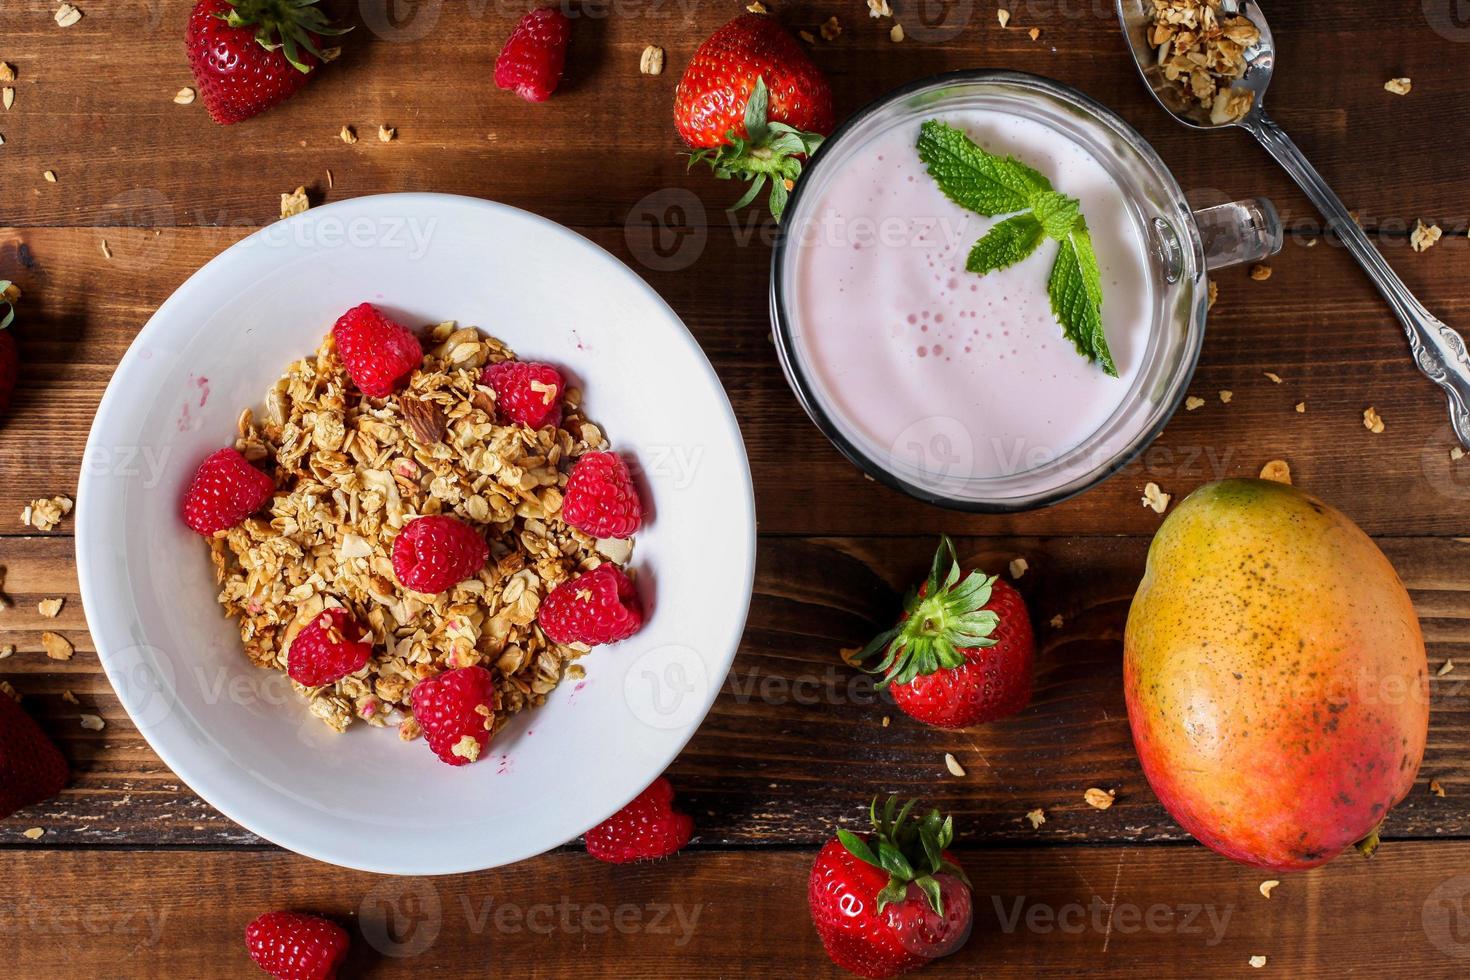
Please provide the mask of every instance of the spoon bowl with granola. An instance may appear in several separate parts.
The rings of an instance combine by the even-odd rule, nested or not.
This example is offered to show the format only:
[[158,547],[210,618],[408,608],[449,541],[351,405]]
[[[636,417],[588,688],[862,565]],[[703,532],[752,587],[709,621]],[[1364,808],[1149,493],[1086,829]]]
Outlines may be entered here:
[[262,230],[209,262],[160,307],[124,357],[96,416],[78,496],[78,574],[99,656],[127,712],[165,762],[203,798],[254,834],[324,862],[385,873],[449,873],[491,867],[543,852],[601,822],[654,781],[700,725],[724,679],[742,632],[753,577],[754,515],[748,468],[731,406],[701,351],[675,314],[632,272],[582,237],[526,212],[465,198],[410,193],[359,199],[309,211]]

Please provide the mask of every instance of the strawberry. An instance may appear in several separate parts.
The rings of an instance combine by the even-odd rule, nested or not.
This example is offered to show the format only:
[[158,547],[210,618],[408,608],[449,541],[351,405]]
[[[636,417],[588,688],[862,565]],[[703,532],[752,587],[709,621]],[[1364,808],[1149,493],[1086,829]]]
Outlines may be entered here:
[[199,0],[190,15],[186,30],[186,49],[190,66],[212,118],[219,124],[233,124],[254,116],[292,96],[306,84],[322,57],[318,44],[321,37],[342,34],[310,0]]
[[1022,710],[1031,699],[1034,638],[1027,610],[1018,592],[1010,584],[976,570],[962,570],[949,537],[943,537],[927,581],[905,600],[905,612],[898,626],[878,636],[858,656],[859,661],[884,654],[873,672],[885,675],[879,686],[886,687],[901,710],[919,720],[937,727],[955,729],[998,719]]
[[496,393],[497,413],[502,422],[525,425],[531,428],[540,428],[547,425],[559,425],[561,420],[561,401],[566,387],[559,371],[549,364],[517,361],[504,361],[487,366],[482,372],[481,381]]
[[66,761],[56,746],[12,696],[0,691],[0,819],[8,817],[21,808],[50,799],[63,789],[69,778],[69,769]]
[[489,559],[489,547],[485,539],[469,525],[449,516],[434,515],[411,519],[393,542],[391,560],[396,577],[404,587],[425,594],[435,594],[447,591],[478,573]]
[[732,210],[750,203],[770,181],[770,211],[779,221],[792,183],[800,176],[803,160],[816,150],[835,123],[829,83],[794,40],[772,17],[745,13],[718,30],[698,48],[677,87],[674,109],[675,126],[687,144],[695,150],[689,163],[706,162],[720,179],[752,180],[750,188]]
[[325,610],[297,633],[288,650],[288,675],[296,682],[312,688],[331,683],[359,670],[367,663],[372,651],[372,643],[363,641],[364,630],[348,611],[338,606]]
[[214,452],[202,462],[185,493],[183,504],[184,522],[196,532],[207,536],[235,527],[270,501],[275,491],[275,485],[271,477],[256,468],[236,449],[229,447]]
[[19,355],[17,346],[13,336],[8,329],[14,319],[14,311],[13,302],[19,298],[20,290],[7,280],[0,280],[0,303],[4,304],[6,312],[0,316],[0,416],[3,416],[9,406],[19,375]]
[[608,452],[590,452],[583,455],[571,469],[563,499],[562,516],[567,524],[596,538],[628,538],[639,528],[642,516],[642,506],[627,466],[618,455]]
[[490,740],[490,730],[493,721],[494,693],[493,676],[482,666],[469,666],[444,672],[417,682],[411,694],[413,715],[423,732],[429,746],[440,760],[450,765],[460,766],[477,760]]
[[528,12],[517,24],[497,58],[494,70],[495,85],[502,89],[514,90],[521,98],[533,103],[545,101],[555,90],[562,76],[571,29],[571,21],[563,11],[554,7],[542,7]]
[[537,621],[545,635],[556,644],[579,642],[594,645],[619,641],[633,635],[642,626],[642,608],[634,585],[620,568],[610,563],[604,563],[593,570],[558,585],[543,601],[538,609]]
[[332,980],[347,956],[349,945],[349,934],[339,925],[321,917],[297,912],[279,911],[262,914],[251,922],[245,930],[246,945],[252,959],[260,968],[279,980]]
[[693,832],[692,817],[673,809],[674,791],[667,778],[661,776],[631,802],[605,821],[585,833],[585,843],[588,853],[596,859],[611,863],[625,863],[669,857],[689,842]]
[[933,811],[921,818],[912,814],[913,800],[895,814],[896,800],[891,797],[880,815],[875,800],[869,812],[875,830],[863,837],[843,829],[819,851],[809,878],[808,899],[813,922],[830,958],[841,968],[864,977],[883,978],[906,973],[960,949],[968,939],[973,922],[973,902],[969,880],[946,849],[953,839],[952,821]]
[[422,365],[423,353],[419,340],[413,332],[389,318],[370,303],[362,303],[344,313],[335,324],[332,331],[338,355],[352,380],[363,393],[373,397],[384,398],[392,394],[401,382]]

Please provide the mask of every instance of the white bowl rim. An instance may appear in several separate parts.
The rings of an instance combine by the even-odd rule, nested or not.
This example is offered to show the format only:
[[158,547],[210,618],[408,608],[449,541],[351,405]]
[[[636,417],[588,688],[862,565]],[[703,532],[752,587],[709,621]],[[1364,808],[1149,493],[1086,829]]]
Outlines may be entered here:
[[[168,296],[134,337],[108,382],[89,432],[76,491],[74,550],[81,599],[96,652],[108,680],[131,719],[135,716],[127,684],[121,684],[108,655],[107,633],[118,627],[118,610],[112,608],[104,584],[97,581],[87,545],[97,508],[88,489],[99,481],[84,463],[96,445],[102,444],[115,402],[124,397],[128,378],[148,340],[163,329],[159,322],[189,293],[206,288],[206,281],[231,254],[266,236],[280,233],[292,223],[314,222],[324,216],[367,208],[453,206],[529,219],[587,251],[590,261],[609,264],[631,282],[679,328],[671,333],[690,349],[716,396],[733,446],[738,449],[742,512],[729,517],[749,529],[743,556],[724,556],[724,560],[741,559],[744,603],[736,620],[740,627],[724,658],[723,668],[712,677],[696,716],[658,767],[660,774],[677,758],[703,723],[723,687],[743,637],[753,593],[758,539],[753,481],[743,437],[730,398],[706,354],[681,317],[647,281],[601,245],[570,228],[525,209],[471,196],[428,192],[397,192],[347,198],[261,227],[208,260]],[[542,848],[524,848],[486,863],[484,857],[409,865],[393,859],[363,860],[331,847],[295,846],[289,834],[273,826],[263,826],[231,803],[221,802],[229,795],[214,775],[180,765],[180,757],[168,748],[171,738],[178,738],[181,722],[171,717],[157,724],[136,728],[164,764],[206,803],[254,835],[297,854],[343,868],[386,875],[447,875],[482,871],[538,856],[565,844],[610,817],[646,788],[638,784],[611,809],[591,815],[582,831],[563,842]]]

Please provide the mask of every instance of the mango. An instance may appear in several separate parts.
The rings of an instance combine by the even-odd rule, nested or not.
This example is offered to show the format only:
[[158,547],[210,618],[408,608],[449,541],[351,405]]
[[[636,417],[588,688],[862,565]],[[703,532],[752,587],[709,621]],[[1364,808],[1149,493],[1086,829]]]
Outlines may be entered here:
[[1329,861],[1346,847],[1374,833],[1390,809],[1410,792],[1422,760],[1428,725],[1428,667],[1421,629],[1406,590],[1388,560],[1367,535],[1342,513],[1288,484],[1236,478],[1205,485],[1182,501],[1157,531],[1126,623],[1124,689],[1134,743],[1149,784],[1168,811],[1194,837],[1223,856],[1275,871],[1303,870]]

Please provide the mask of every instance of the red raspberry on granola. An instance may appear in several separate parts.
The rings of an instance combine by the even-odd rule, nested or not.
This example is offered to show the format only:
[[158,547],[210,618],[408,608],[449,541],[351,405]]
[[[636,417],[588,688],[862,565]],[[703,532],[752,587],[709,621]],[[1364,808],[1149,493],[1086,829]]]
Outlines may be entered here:
[[481,380],[495,392],[498,415],[502,421],[524,425],[534,429],[549,425],[559,425],[561,420],[561,403],[565,388],[564,381],[559,371],[549,364],[517,361],[503,361],[488,366],[483,370]]
[[489,558],[489,546],[483,537],[467,524],[448,516],[433,515],[414,519],[405,526],[393,543],[391,560],[395,574],[404,587],[420,593],[435,594],[446,591],[478,573]]
[[184,521],[191,529],[206,536],[235,527],[266,504],[272,497],[276,488],[272,478],[253,466],[235,448],[224,448],[213,453],[201,463],[185,493],[183,504]]
[[564,644],[578,642],[594,645],[619,641],[633,635],[642,626],[642,609],[635,586],[621,569],[610,563],[606,563],[556,587],[540,605],[537,621],[545,635],[555,643]]
[[413,715],[435,755],[449,765],[460,766],[477,760],[490,740],[494,703],[494,681],[489,671],[478,665],[446,671],[418,682],[411,694]]
[[642,505],[627,466],[619,455],[609,452],[591,452],[583,455],[571,469],[564,495],[562,517],[567,524],[596,538],[628,538],[636,532],[642,520]]
[[363,641],[364,630],[348,611],[338,606],[325,610],[297,633],[288,651],[288,674],[295,681],[311,688],[331,683],[359,670],[367,663],[372,651],[372,643]]
[[363,303],[350,309],[339,318],[332,331],[338,355],[352,380],[364,394],[380,398],[390,396],[401,382],[422,365],[423,353],[419,340],[413,332],[389,318],[371,304]]

